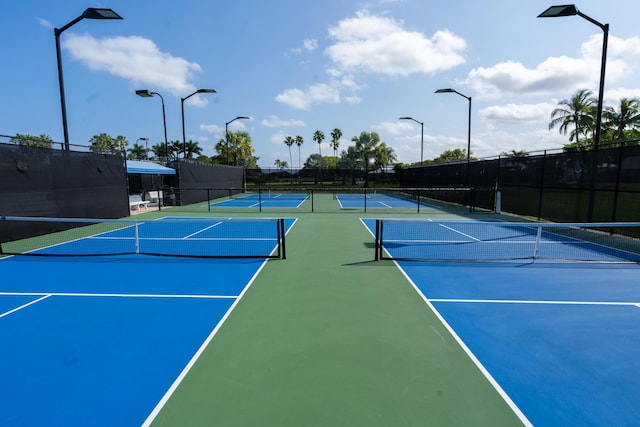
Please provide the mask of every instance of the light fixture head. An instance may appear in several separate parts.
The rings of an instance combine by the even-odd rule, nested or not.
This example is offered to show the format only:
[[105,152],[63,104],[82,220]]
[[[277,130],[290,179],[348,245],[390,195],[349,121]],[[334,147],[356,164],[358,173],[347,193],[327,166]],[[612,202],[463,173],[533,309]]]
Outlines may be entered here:
[[538,16],[538,18],[552,17],[556,17],[573,16],[578,14],[578,11],[575,5],[572,4],[568,5],[560,5],[552,6],[547,9]]
[[151,97],[155,94],[154,93],[150,91],[145,89],[146,90],[137,90],[135,91],[136,95],[143,97]]
[[82,18],[89,19],[104,19],[102,20],[111,19],[123,19],[121,16],[111,9],[105,8],[88,8],[82,13]]

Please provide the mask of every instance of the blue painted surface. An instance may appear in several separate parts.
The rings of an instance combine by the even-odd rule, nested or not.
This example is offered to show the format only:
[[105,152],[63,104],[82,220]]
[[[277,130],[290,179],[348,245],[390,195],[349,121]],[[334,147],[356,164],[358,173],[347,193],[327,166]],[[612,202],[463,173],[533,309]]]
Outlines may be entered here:
[[[264,259],[201,259],[128,255],[112,257],[11,257],[0,260],[3,281],[0,286],[0,426],[138,426],[144,421],[197,351],[216,327],[264,263]],[[246,223],[238,222],[235,229],[224,230],[226,237],[240,238],[246,235]],[[287,218],[285,228],[289,229],[295,220]],[[195,231],[183,229],[183,237]],[[31,305],[12,311],[32,301]]]
[[[524,263],[435,263],[403,261],[397,263],[420,292],[432,305],[527,418],[534,426],[636,426],[640,417],[640,291],[640,269],[639,265],[559,263],[552,264]],[[373,234],[375,221],[364,220],[365,224]],[[393,247],[387,248],[395,256]]]
[[222,207],[261,208],[299,208],[308,198],[308,194],[270,194],[266,193],[261,195],[253,194],[245,196],[239,196],[235,198],[222,201],[210,204],[213,207]]
[[[403,198],[385,194],[377,194],[374,193],[366,195],[366,207],[373,209],[418,209],[418,204],[416,200]],[[345,209],[363,209],[365,206],[365,194],[337,194],[336,197],[341,207]],[[420,208],[435,208],[435,206],[429,204],[421,201],[420,204]]]
[[3,348],[0,358],[0,425],[41,426],[47,425],[74,426],[136,426],[142,423],[234,301],[229,299],[192,299],[97,297],[62,297],[54,296],[0,319],[0,338]]

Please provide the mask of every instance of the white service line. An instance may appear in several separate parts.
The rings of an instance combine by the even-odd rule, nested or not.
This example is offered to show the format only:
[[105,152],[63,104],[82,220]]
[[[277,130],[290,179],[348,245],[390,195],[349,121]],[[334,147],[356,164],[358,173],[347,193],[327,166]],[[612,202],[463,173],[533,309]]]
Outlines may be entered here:
[[447,226],[441,223],[440,222],[440,226],[450,230],[461,235],[469,238],[475,241],[480,242],[481,240],[469,235],[462,232],[453,228]]
[[188,239],[198,234],[208,230],[221,224],[223,223],[220,221],[196,232],[186,236],[181,239]]
[[0,313],[0,318],[2,318],[21,310],[29,306],[39,302],[52,296],[51,294],[47,294],[37,299],[13,309],[8,311],[4,313]]

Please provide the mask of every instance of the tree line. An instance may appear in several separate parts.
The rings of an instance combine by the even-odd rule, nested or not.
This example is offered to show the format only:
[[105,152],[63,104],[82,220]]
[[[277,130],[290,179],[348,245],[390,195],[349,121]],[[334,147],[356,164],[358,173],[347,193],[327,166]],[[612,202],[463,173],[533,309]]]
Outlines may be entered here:
[[[255,156],[251,138],[247,131],[225,132],[225,137],[220,139],[215,146],[216,153],[210,157],[203,154],[203,151],[198,142],[190,140],[184,143],[178,140],[157,143],[149,147],[145,140],[145,145],[137,143],[144,138],[139,139],[129,148],[129,140],[121,135],[114,137],[105,133],[98,134],[89,139],[89,151],[97,153],[106,153],[111,154],[126,153],[127,159],[168,161],[180,158],[194,159],[202,162],[240,166],[255,168],[259,158]],[[14,144],[50,149],[55,144],[50,136],[43,134],[38,136],[26,134],[17,134],[9,140]]]
[[[145,145],[139,144],[140,138],[130,148],[128,139],[121,135],[114,137],[105,133],[94,135],[88,142],[90,151],[100,153],[125,153],[128,159],[167,161],[180,158],[193,159],[204,162],[256,168],[259,158],[255,156],[251,137],[247,131],[226,132],[215,146],[215,154],[209,157],[204,154],[198,142],[190,140],[185,143],[178,140],[156,143],[149,147],[145,139]],[[295,145],[298,149],[298,168],[359,168],[367,170],[375,170],[393,165],[408,166],[396,163],[397,158],[394,150],[381,140],[377,132],[364,132],[351,138],[352,145],[348,146],[337,155],[343,133],[338,127],[330,132],[329,148],[334,152],[332,156],[322,155],[322,144],[326,138],[324,132],[316,129],[311,138],[318,146],[318,153],[310,155],[301,165],[300,148],[305,142],[301,135],[284,137],[284,143],[289,149],[289,161],[277,159],[274,166],[283,169],[294,166],[291,149]],[[552,112],[548,130],[558,128],[559,132],[565,135],[569,134],[569,143],[564,145],[564,150],[593,149],[598,101],[591,91],[581,88],[569,99],[561,100]],[[636,98],[622,98],[618,106],[603,106],[602,115],[601,141],[615,144],[621,141],[631,141],[638,145],[640,138],[640,100]],[[17,134],[9,140],[15,144],[44,148],[52,148],[54,143],[49,135]],[[467,156],[466,148],[456,148],[445,151],[432,160],[425,160],[423,164],[466,160]],[[513,150],[506,156],[527,156],[526,152]],[[469,152],[471,160],[476,158]]]
[[[558,127],[559,132],[565,135],[569,132],[569,143],[563,146],[565,150],[576,149],[593,149],[595,144],[594,138],[595,132],[598,101],[591,91],[584,89],[580,89],[569,99],[561,100],[551,114],[551,121],[548,126],[549,130]],[[622,98],[617,107],[604,105],[602,109],[601,141],[615,144],[621,141],[635,140],[640,139],[640,101],[636,98]]]
[[298,168],[307,169],[341,168],[346,169],[362,169],[366,171],[380,169],[394,164],[397,159],[394,149],[381,140],[379,135],[375,132],[362,132],[357,136],[350,138],[353,145],[349,146],[338,155],[338,151],[343,133],[338,127],[331,131],[331,139],[329,146],[333,151],[333,156],[322,156],[322,143],[325,139],[325,134],[320,130],[316,130],[312,136],[312,140],[318,144],[318,153],[311,154],[302,165],[300,155],[300,148],[304,142],[304,138],[299,135],[294,137],[286,136],[283,142],[288,147],[290,164],[285,160],[276,159],[275,166],[283,170],[293,164],[291,148],[294,144],[298,147]]

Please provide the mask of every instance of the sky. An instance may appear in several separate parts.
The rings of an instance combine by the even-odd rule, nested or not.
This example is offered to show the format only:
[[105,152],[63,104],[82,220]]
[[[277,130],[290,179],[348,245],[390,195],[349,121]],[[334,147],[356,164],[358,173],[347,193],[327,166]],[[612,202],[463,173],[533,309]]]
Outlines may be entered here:
[[[404,164],[433,159],[446,150],[467,147],[469,100],[454,93],[434,94],[437,89],[452,88],[471,99],[471,153],[479,159],[514,150],[531,152],[561,148],[569,140],[556,129],[548,130],[551,111],[581,88],[598,93],[603,30],[581,17],[536,18],[554,2],[540,0],[449,0],[441,2],[418,0],[326,0],[315,2],[292,0],[264,1],[164,0],[31,0],[5,3],[0,17],[2,45],[0,135],[47,134],[55,141],[64,141],[58,80],[54,31],[75,19],[88,7],[113,8],[124,20],[81,20],[61,34],[61,45],[70,144],[88,145],[89,138],[100,133],[125,136],[131,145],[147,137],[150,145],[164,141],[161,99],[136,97],[137,88],[159,93],[164,99],[168,140],[182,140],[181,100],[201,88],[216,89],[216,93],[197,94],[184,101],[185,138],[198,142],[206,155],[214,155],[214,146],[223,136],[226,123],[241,115],[251,119],[230,122],[228,130],[249,132],[260,167],[274,167],[276,159],[296,168],[312,154],[331,155],[330,134],[335,127],[343,130],[338,153],[353,144],[350,140],[362,132],[376,132]],[[605,105],[617,106],[621,98],[640,97],[640,2],[628,0],[582,0],[575,5],[583,14],[610,26],[605,87]],[[300,153],[294,145],[290,154],[283,140],[290,135],[305,138]],[[311,137],[319,129],[327,136],[320,147]]]

